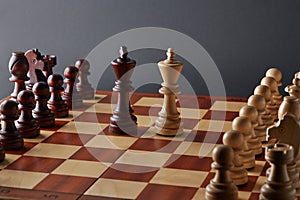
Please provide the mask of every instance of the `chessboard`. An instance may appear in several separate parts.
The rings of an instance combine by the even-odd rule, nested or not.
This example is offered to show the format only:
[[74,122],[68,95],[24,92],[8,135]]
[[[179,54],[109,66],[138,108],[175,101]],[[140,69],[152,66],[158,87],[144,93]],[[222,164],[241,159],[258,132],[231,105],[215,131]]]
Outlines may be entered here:
[[[5,199],[59,199],[102,200],[107,199],[173,200],[204,199],[205,189],[209,182],[215,175],[215,171],[211,168],[213,148],[222,144],[222,136],[224,132],[231,129],[232,120],[238,116],[240,108],[246,104],[247,99],[242,98],[198,96],[182,95],[178,97],[177,105],[182,118],[184,133],[175,137],[166,137],[157,135],[151,130],[163,102],[163,96],[159,94],[151,94],[133,93],[130,100],[137,118],[138,128],[137,134],[115,134],[108,131],[110,120],[115,103],[115,96],[113,92],[97,91],[94,100],[84,100],[84,108],[70,110],[69,118],[55,118],[55,127],[41,129],[41,134],[37,138],[25,139],[24,148],[17,151],[6,151],[6,158],[0,165],[0,198]],[[270,165],[264,160],[264,153],[256,157],[256,167],[248,171],[248,184],[238,187],[238,193],[239,199],[258,199],[261,187],[266,179],[266,170]],[[299,189],[297,195],[300,200]]]

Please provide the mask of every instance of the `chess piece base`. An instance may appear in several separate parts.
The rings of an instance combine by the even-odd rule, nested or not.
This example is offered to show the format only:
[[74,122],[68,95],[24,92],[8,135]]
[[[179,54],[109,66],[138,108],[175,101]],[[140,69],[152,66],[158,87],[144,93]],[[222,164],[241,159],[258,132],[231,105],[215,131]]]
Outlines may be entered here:
[[234,182],[224,183],[216,183],[212,180],[211,180],[209,185],[206,187],[205,198],[207,200],[217,200],[224,199],[237,200],[238,198],[238,194],[236,186],[232,183]]
[[240,160],[243,164],[246,169],[251,169],[255,167],[255,158],[251,150],[246,151],[248,150],[241,152],[240,153]]
[[66,104],[64,102],[59,104],[56,104],[52,102],[48,102],[48,108],[51,109],[52,112],[55,117],[59,118],[63,118],[68,116],[69,114],[68,108]]
[[46,114],[38,113],[34,113],[33,111],[33,116],[38,123],[39,123],[40,127],[53,127],[55,124],[55,119],[53,114],[48,112]]
[[122,120],[117,119],[117,117],[116,116],[112,116],[110,119],[109,132],[117,134],[123,134],[132,135],[136,135],[137,133],[137,125],[135,121],[134,122],[130,116],[128,119]]
[[264,125],[260,126],[260,125],[254,128],[255,132],[255,133],[258,138],[260,141],[261,142],[265,142],[266,140],[266,126]]
[[23,138],[29,138],[38,137],[36,136],[40,135],[40,128],[38,124],[38,123],[29,124],[25,123],[25,124],[20,122],[16,122],[16,126]]
[[229,173],[231,178],[235,185],[240,185],[238,186],[244,185],[248,183],[248,177],[247,172],[243,166],[242,164],[241,166],[236,167],[238,166],[233,167],[230,169],[230,173]]
[[248,146],[252,151],[254,155],[258,155],[262,154],[262,145],[258,137],[252,137],[246,142],[248,142]]
[[21,135],[19,135],[19,131],[16,136],[16,133],[15,133],[10,136],[5,135],[3,135],[7,133],[0,131],[0,143],[6,151],[7,150],[18,150],[23,148],[24,144],[24,143],[23,139]]

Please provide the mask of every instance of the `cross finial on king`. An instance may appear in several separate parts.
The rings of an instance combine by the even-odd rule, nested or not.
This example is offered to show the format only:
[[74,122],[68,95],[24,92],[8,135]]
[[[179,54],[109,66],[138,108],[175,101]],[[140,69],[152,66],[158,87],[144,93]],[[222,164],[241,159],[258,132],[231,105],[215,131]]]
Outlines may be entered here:
[[175,59],[175,55],[176,55],[173,48],[168,48],[167,53],[166,51],[167,59],[168,60],[173,61]]
[[119,52],[120,54],[120,58],[125,59],[126,59],[128,54],[127,47],[125,46],[121,46]]

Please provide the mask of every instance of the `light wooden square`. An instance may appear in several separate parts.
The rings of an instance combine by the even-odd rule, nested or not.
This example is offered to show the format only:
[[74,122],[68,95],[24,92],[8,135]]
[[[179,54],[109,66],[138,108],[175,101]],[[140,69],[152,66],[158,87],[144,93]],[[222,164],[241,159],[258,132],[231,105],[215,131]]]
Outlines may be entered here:
[[193,142],[188,142],[184,141],[178,146],[174,153],[176,154],[185,155],[195,156],[204,157],[212,157],[212,152],[214,148],[215,147],[219,145],[207,143]]
[[85,193],[85,195],[103,196],[107,197],[111,197],[123,199],[136,199],[142,190],[146,187],[147,183],[143,182],[127,181],[110,179],[100,178],[95,183],[95,184],[90,187]]
[[224,101],[215,101],[211,108],[210,109],[210,110],[227,111],[232,111],[239,112],[239,111],[242,107],[246,105],[246,102],[240,102]]
[[0,186],[12,187],[21,188],[31,189],[34,187],[42,180],[48,175],[48,173],[34,172],[25,171],[13,170],[3,169],[5,170],[0,171]]
[[219,132],[225,132],[232,129],[232,122],[230,121],[211,120],[207,120],[203,119],[199,121],[193,129],[196,130],[210,131]]
[[79,176],[88,177],[97,178],[109,167],[105,164],[100,162],[89,161],[79,160],[67,160],[63,163],[52,172],[54,174],[58,174],[74,176]]
[[66,159],[68,158],[72,155],[78,150],[80,149],[80,146],[64,145],[57,144],[39,143],[23,155],[30,156],[37,156],[42,157],[59,158]]
[[149,106],[161,107],[163,104],[163,98],[147,97],[142,97],[141,99],[137,101],[134,105],[137,106],[146,106],[151,107]]
[[156,152],[144,151],[133,150],[129,150],[125,152],[116,162],[117,163],[127,164],[144,166],[155,167],[162,167],[170,157],[171,155],[172,154]]
[[106,124],[97,123],[85,122],[71,121],[64,125],[62,128],[58,129],[57,133],[58,132],[66,132],[71,133],[90,134],[94,134],[94,135],[98,134],[105,129],[108,125]]
[[197,171],[189,170],[183,170],[167,168],[161,168],[155,175],[151,180],[150,183],[160,184],[171,185],[179,186],[194,187],[200,187],[200,186],[205,179],[208,174],[208,172]]
[[138,126],[142,126],[147,127],[153,126],[157,117],[158,116],[148,116],[140,115],[136,115],[137,119]]
[[185,108],[178,108],[179,113],[180,111],[181,118],[196,119],[200,119],[209,111],[205,109],[201,109]]
[[87,147],[106,148],[113,149],[127,149],[139,138],[120,136],[110,136],[102,135],[98,135],[94,137],[86,144],[84,145]]
[[115,104],[105,103],[97,103],[91,106],[86,110],[84,111],[86,112],[90,112],[103,113],[112,114],[113,111],[116,105]]

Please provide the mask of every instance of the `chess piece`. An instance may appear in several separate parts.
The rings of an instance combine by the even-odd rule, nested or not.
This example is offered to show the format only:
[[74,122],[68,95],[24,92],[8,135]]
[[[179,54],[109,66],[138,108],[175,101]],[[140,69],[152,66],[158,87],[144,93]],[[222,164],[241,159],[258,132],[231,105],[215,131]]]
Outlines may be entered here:
[[275,79],[271,77],[264,77],[261,81],[261,85],[265,85],[269,87],[271,91],[272,96],[277,106],[277,110],[278,109],[282,101],[282,95],[279,93],[277,83]]
[[46,63],[48,64],[45,64],[43,70],[42,70],[45,77],[47,78],[51,75],[53,74],[53,68],[57,63],[57,59],[55,55],[44,55],[43,58],[44,63]]
[[[45,81],[46,79],[43,75],[41,71],[44,67],[44,63],[42,59],[43,59],[41,53],[37,50],[39,49],[32,49],[25,52],[25,55],[28,61],[29,65],[29,70],[27,76],[28,74],[29,79],[30,80],[26,81],[26,88],[31,90],[33,85],[37,82],[41,81]],[[43,77],[40,76],[42,75]]]
[[77,90],[75,85],[78,80],[77,78],[78,74],[78,68],[77,68],[74,66],[67,66],[64,71],[64,75],[65,77],[64,82],[66,85],[66,87],[62,96],[62,98],[66,103],[67,104],[69,109],[78,108],[83,107],[83,104],[82,99],[80,94]]
[[299,188],[300,186],[299,180],[300,164],[300,134],[299,136],[300,128],[300,124],[299,119],[289,113],[288,113],[283,116],[283,118],[278,121],[276,125],[267,129],[267,138],[268,140],[273,139],[277,139],[280,143],[284,143],[289,145],[293,147],[294,152],[294,156],[292,162],[287,163],[289,171],[288,171],[292,181],[295,188]]
[[88,75],[90,75],[89,68],[90,70],[90,65],[88,61],[84,59],[80,59],[76,61],[75,66],[76,67],[79,69],[79,73],[78,78],[79,82],[76,85],[77,89],[80,93],[82,95],[83,99],[93,99],[94,97],[94,90],[88,80]]
[[297,78],[295,77],[292,82],[293,84],[294,85],[290,85],[286,86],[285,91],[286,92],[288,92],[290,96],[294,96],[298,98],[299,100],[300,96],[300,78]]
[[120,49],[120,57],[112,61],[111,64],[114,70],[117,80],[113,89],[114,92],[117,92],[118,98],[117,104],[110,119],[109,131],[114,133],[123,134],[135,134],[137,131],[136,118],[133,113],[133,111],[130,105],[129,98],[129,93],[134,89],[132,88],[130,78],[136,65],[136,61],[128,57],[128,52],[126,47],[122,46]]
[[265,100],[263,96],[259,95],[253,95],[249,97],[247,104],[251,106],[255,107],[258,113],[258,117],[257,120],[258,124],[254,129],[256,135],[259,139],[262,142],[266,141],[266,126],[262,120],[262,114],[264,113],[265,109]]
[[277,105],[280,105],[282,101],[282,96],[279,92],[279,87],[282,86],[282,80],[281,82],[282,76],[282,74],[280,70],[276,68],[271,68],[269,69],[268,69],[266,73],[266,77],[272,77],[276,82],[277,87],[276,92],[273,96],[274,100]]
[[176,99],[175,95],[179,95],[180,93],[179,87],[177,83],[180,73],[184,65],[180,62],[175,60],[175,54],[172,48],[167,49],[167,59],[158,63],[158,66],[163,79],[162,87],[158,92],[164,95],[164,100],[162,108],[157,119],[156,120],[155,125],[156,133],[160,135],[167,136],[175,136],[182,133],[183,131],[180,115],[176,107]]
[[61,94],[62,91],[64,91],[64,88],[62,87],[63,83],[63,79],[61,75],[57,74],[53,74],[48,77],[48,84],[50,88],[50,94],[51,92],[50,98],[48,101],[48,108],[51,110],[55,117],[59,117],[61,118],[66,117],[69,115],[68,106],[62,99]]
[[216,146],[213,151],[213,158],[214,162],[212,164],[212,168],[216,170],[216,174],[214,178],[210,181],[210,183],[206,188],[205,195],[205,199],[208,200],[216,200],[220,199],[233,200],[237,200],[238,198],[238,194],[237,187],[236,187],[228,174],[228,170],[233,166],[232,161],[234,156],[233,151],[229,146],[221,145],[223,146]]
[[1,115],[0,118],[1,119],[3,123],[2,127],[0,131],[0,143],[6,151],[7,150],[15,150],[22,149],[24,145],[23,137],[21,135],[17,129],[15,125],[15,120],[19,119],[18,118],[18,104],[13,100],[7,100],[3,102],[2,102],[0,106]]
[[278,108],[272,97],[271,91],[268,86],[264,85],[259,85],[255,88],[254,93],[255,94],[260,95],[264,97],[266,102],[266,106],[265,113],[262,115],[262,119],[267,126],[273,125],[274,124],[274,120],[277,120],[278,118]]
[[279,119],[283,119],[283,116],[287,113],[289,113],[295,115],[299,120],[300,118],[300,106],[299,99],[297,97],[293,96],[285,96],[283,101],[280,106],[278,112],[278,117]]
[[33,116],[39,123],[40,127],[53,127],[55,124],[55,119],[53,114],[47,105],[47,102],[50,96],[49,87],[45,82],[38,82],[34,84],[32,90],[34,92],[36,103],[36,105],[33,111]]
[[241,161],[244,165],[246,169],[250,169],[255,167],[255,156],[251,149],[248,146],[248,140],[250,139],[251,135],[251,130],[252,126],[251,122],[248,117],[243,116],[239,116],[234,119],[232,123],[232,129],[235,130],[239,131],[243,136],[244,140],[243,141],[243,149],[240,153],[240,159]]
[[235,130],[231,130],[226,132],[223,137],[223,142],[224,144],[229,146],[233,149],[234,155],[233,161],[233,165],[234,166],[229,169],[230,173],[229,174],[235,185],[243,185],[248,183],[248,177],[247,172],[243,164],[240,160],[240,158],[239,154],[242,152],[243,148],[244,140],[243,136],[240,132]]
[[260,155],[262,152],[262,144],[259,139],[256,135],[254,129],[255,126],[256,128],[258,124],[257,120],[258,116],[258,113],[255,107],[246,105],[241,108],[239,112],[239,116],[244,116],[249,118],[252,126],[250,132],[251,130],[251,135],[249,139],[248,140],[248,145],[255,155]]
[[264,185],[261,188],[260,200],[275,200],[277,199],[280,200],[297,200],[296,194],[296,190],[292,186],[290,179],[287,172],[287,164],[293,160],[293,147],[286,144],[276,144],[272,145],[266,147],[265,154],[265,159],[270,163],[271,167],[270,173],[267,178]]
[[32,110],[33,110],[35,106],[34,101],[35,101],[33,92],[29,90],[24,90],[19,93],[17,97],[17,101],[19,102],[19,106],[20,114],[19,118],[16,123],[16,126],[20,133],[24,138],[28,138],[37,137],[40,133],[40,127],[37,121],[33,118],[32,114]]
[[24,52],[13,52],[11,57],[9,61],[9,70],[12,76],[9,79],[10,81],[15,83],[14,90],[11,94],[10,96],[15,100],[17,99],[17,96],[19,92],[26,89],[25,86],[25,81],[28,81],[29,79],[27,76],[27,75],[29,68],[29,64],[26,57],[25,58]]

